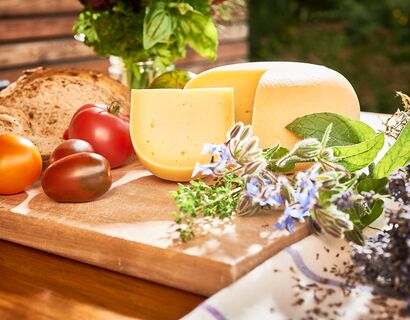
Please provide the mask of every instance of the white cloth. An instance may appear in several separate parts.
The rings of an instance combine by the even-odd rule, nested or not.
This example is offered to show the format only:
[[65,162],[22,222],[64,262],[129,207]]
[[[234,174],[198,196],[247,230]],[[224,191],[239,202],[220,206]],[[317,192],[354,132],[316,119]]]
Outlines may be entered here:
[[[331,271],[332,267],[342,271],[346,269],[346,263],[349,259],[351,250],[345,241],[328,241],[313,235],[285,249],[259,266],[231,285],[212,296],[183,319],[187,320],[202,319],[200,320],[251,319],[308,319],[309,314],[314,319],[360,319],[367,318],[377,307],[372,301],[374,297],[370,287],[359,286],[346,296],[342,288],[345,283],[343,279],[334,275]],[[404,301],[394,301],[389,298],[388,303],[400,304],[404,305]],[[300,287],[311,287],[307,290],[300,289]]]

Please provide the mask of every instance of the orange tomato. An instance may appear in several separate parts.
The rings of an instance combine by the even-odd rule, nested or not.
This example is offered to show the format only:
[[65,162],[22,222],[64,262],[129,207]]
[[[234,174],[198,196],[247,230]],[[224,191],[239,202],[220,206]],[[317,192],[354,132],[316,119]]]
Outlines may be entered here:
[[42,160],[39,151],[35,145],[29,140],[20,136],[12,134],[0,135],[0,194],[15,194],[23,191],[34,183],[41,173],[42,167]]

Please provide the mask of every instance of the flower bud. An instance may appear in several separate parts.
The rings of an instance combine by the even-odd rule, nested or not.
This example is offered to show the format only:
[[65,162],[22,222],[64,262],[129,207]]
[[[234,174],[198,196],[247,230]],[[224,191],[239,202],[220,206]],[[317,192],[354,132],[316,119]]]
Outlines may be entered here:
[[252,161],[248,163],[244,166],[244,170],[245,174],[249,175],[253,175],[260,171],[261,170],[266,166],[266,161],[262,158],[260,158],[260,159]]
[[236,212],[238,216],[253,215],[257,213],[261,209],[259,205],[257,204],[253,204],[250,198],[248,197],[242,197],[239,201],[237,207]]
[[244,126],[242,122],[238,122],[238,123],[234,125],[234,126],[228,133],[228,139],[235,139],[243,129]]
[[287,179],[284,177],[279,177],[278,180],[278,184],[280,187],[280,195],[282,199],[288,203],[290,203],[294,202],[295,198],[295,192],[294,190]]
[[247,140],[243,140],[238,144],[236,149],[234,151],[233,149],[234,157],[240,162],[246,162],[246,160],[249,160],[251,154],[255,151],[257,151],[258,144],[259,140],[257,137],[251,137],[253,138]]
[[311,159],[319,157],[322,149],[322,145],[321,144],[317,139],[311,138],[303,140],[297,144],[292,152],[295,156],[296,156],[303,159]]
[[252,127],[249,125],[246,126],[245,125],[240,135],[240,139],[243,140],[245,140],[249,138],[252,134]]
[[322,231],[332,236],[339,238],[343,238],[345,232],[353,230],[354,226],[353,222],[350,219],[349,215],[343,212],[338,210],[335,206],[331,206],[326,208],[316,208],[313,217],[315,221],[319,226]]
[[332,161],[334,160],[334,156],[333,149],[331,148],[327,148],[323,150],[320,155],[321,158],[328,161]]

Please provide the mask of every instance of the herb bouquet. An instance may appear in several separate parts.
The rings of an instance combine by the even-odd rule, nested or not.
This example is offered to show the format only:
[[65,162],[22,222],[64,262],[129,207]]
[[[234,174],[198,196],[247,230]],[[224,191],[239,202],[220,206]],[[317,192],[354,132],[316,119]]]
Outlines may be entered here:
[[[253,215],[265,209],[274,208],[284,208],[284,213],[274,225],[274,229],[286,229],[293,233],[295,223],[307,221],[312,225],[313,230],[339,238],[345,238],[360,245],[364,244],[363,230],[375,221],[385,211],[395,214],[396,220],[402,218],[408,227],[410,208],[403,199],[410,199],[410,98],[399,92],[405,110],[399,110],[384,123],[385,130],[377,133],[365,123],[332,113],[321,113],[308,115],[297,119],[288,125],[287,129],[304,139],[289,150],[277,145],[265,150],[258,148],[258,138],[252,135],[252,127],[237,123],[228,134],[226,143],[218,145],[204,145],[203,152],[212,154],[212,163],[196,166],[193,177],[199,173],[213,177],[212,183],[206,183],[202,180],[192,181],[187,185],[180,184],[178,190],[171,193],[179,209],[175,216],[182,242],[191,239],[199,231],[203,218],[228,218],[232,216]],[[297,163],[314,162],[310,169],[291,175]],[[377,160],[380,152],[385,144],[385,138],[389,149],[381,159]]]
[[216,21],[231,20],[236,9],[244,4],[244,0],[137,0],[80,0],[85,6],[73,28],[78,37],[83,40],[85,44],[93,48],[98,55],[103,56],[111,55],[120,57],[125,65],[129,85],[134,88],[146,87],[148,83],[143,74],[139,63],[150,61],[154,70],[161,72],[174,63],[174,61],[185,56],[187,44],[199,54],[211,60],[215,60],[218,42],[217,35]]

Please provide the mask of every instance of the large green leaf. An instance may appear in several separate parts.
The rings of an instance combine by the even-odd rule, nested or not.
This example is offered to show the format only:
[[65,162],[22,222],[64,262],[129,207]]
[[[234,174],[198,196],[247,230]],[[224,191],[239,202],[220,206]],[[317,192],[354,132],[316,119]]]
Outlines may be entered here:
[[[161,1],[156,1],[149,7],[147,7],[147,11],[144,19],[143,38],[143,45],[145,50],[150,49],[158,43],[165,41],[172,35],[174,29],[173,20],[170,13],[168,12],[166,3]],[[134,35],[128,35],[131,37]]]
[[188,12],[184,15],[179,18],[179,23],[180,27],[184,34],[187,39],[188,44],[201,55],[211,60],[216,60],[216,51],[218,43],[217,34],[217,30],[212,18],[210,15],[205,15],[199,12],[194,10]]
[[410,123],[408,123],[401,133],[399,137],[393,146],[389,149],[385,155],[376,166],[373,173],[375,178],[381,178],[386,177],[390,174],[396,169],[405,165],[410,162]]
[[364,191],[367,192],[373,191],[377,193],[381,193],[385,192],[385,190],[387,183],[388,182],[386,178],[377,179],[371,178],[366,178],[358,183],[357,188],[357,189],[359,193]]
[[333,147],[333,151],[337,162],[344,166],[348,171],[353,172],[362,169],[366,167],[374,161],[380,151],[383,147],[384,143],[384,134],[380,133],[372,138],[358,144],[345,146],[337,146]]
[[384,209],[383,207],[384,203],[383,200],[379,199],[377,199],[374,203],[369,213],[362,218],[361,217],[361,222],[365,227],[369,225],[374,222],[377,218],[379,218],[382,213]]
[[338,114],[325,112],[326,113],[315,113],[298,118],[288,125],[286,128],[299,136],[303,138],[314,138],[321,140],[329,124],[333,124],[332,132],[327,146],[341,146],[357,144],[371,138],[375,135],[375,131],[371,127],[360,121],[349,119],[349,118]]

